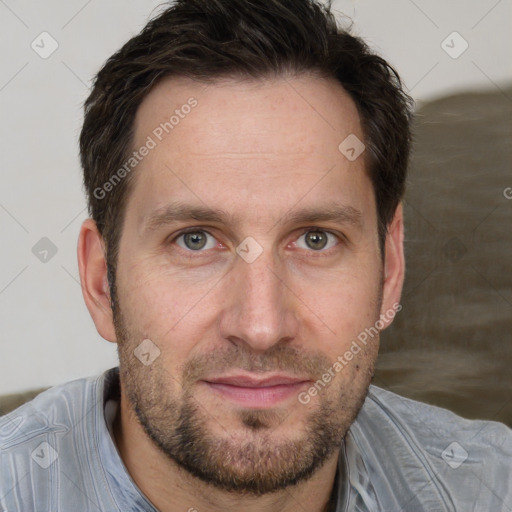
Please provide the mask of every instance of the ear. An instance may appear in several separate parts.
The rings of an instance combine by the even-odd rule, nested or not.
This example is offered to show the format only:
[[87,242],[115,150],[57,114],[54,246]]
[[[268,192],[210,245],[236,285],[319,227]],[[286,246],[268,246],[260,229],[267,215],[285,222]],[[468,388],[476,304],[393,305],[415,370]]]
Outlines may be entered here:
[[110,293],[107,276],[107,268],[104,247],[104,242],[93,219],[84,220],[80,231],[77,250],[78,262],[82,292],[86,305],[100,335],[105,339],[112,342],[117,342],[114,326],[110,300]]
[[401,202],[395,212],[394,218],[389,226],[386,238],[385,247],[385,257],[384,274],[383,297],[380,316],[386,327],[390,325],[396,313],[401,310],[400,300],[401,296],[405,272],[405,262],[403,246],[404,235],[403,218],[403,208]]

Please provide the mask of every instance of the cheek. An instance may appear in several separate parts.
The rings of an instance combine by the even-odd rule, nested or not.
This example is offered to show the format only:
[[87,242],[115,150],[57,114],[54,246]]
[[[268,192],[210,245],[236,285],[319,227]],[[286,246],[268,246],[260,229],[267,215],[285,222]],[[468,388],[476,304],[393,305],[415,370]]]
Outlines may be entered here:
[[221,297],[217,296],[215,288],[208,282],[187,283],[179,273],[166,271],[158,267],[146,265],[133,266],[119,279],[118,290],[120,305],[126,327],[132,338],[132,343],[136,344],[138,339],[142,340],[148,338],[160,348],[163,363],[168,368],[175,367],[187,359],[199,340],[206,339],[206,334],[211,331],[216,315],[215,308],[221,304]]
[[352,341],[368,328],[374,326],[379,317],[380,301],[380,275],[378,271],[372,271],[331,274],[321,281],[316,281],[314,286],[308,286],[311,291],[304,295],[304,301],[311,309],[310,317],[316,316],[322,320],[321,325],[326,334],[319,339],[324,351],[332,358],[344,353]]
[[[205,293],[204,288],[195,283],[187,284],[178,271],[169,271],[169,267],[152,264],[149,260],[129,266],[127,271],[122,272],[119,280],[121,284],[124,309],[132,314],[132,319],[137,321],[139,328],[145,330],[157,328],[170,329],[177,324],[193,309],[194,304],[198,304],[201,294]],[[158,331],[161,337],[162,332]]]

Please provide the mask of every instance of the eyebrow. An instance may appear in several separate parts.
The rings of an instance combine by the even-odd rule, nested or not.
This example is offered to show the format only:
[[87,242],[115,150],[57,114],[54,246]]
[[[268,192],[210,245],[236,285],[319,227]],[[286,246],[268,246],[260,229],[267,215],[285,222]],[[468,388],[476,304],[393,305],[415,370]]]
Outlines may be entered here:
[[[141,235],[146,236],[158,229],[175,222],[195,220],[201,222],[211,222],[221,224],[237,224],[236,216],[223,210],[204,206],[196,206],[179,202],[173,202],[165,206],[157,209],[148,215],[141,228]],[[271,229],[278,224],[294,224],[324,222],[332,221],[342,224],[348,224],[361,229],[363,225],[363,216],[361,211],[351,206],[335,203],[331,203],[321,207],[312,207],[299,210],[292,210],[285,214],[277,220]]]

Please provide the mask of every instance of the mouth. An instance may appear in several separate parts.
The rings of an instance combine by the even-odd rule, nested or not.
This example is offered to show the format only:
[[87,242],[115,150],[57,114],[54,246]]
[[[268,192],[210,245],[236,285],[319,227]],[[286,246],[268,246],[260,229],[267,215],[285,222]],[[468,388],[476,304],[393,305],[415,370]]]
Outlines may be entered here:
[[247,408],[260,409],[272,407],[298,394],[302,389],[311,383],[310,379],[305,378],[288,376],[281,374],[262,377],[248,374],[239,374],[235,375],[208,378],[201,381],[211,392],[215,393],[225,399]]

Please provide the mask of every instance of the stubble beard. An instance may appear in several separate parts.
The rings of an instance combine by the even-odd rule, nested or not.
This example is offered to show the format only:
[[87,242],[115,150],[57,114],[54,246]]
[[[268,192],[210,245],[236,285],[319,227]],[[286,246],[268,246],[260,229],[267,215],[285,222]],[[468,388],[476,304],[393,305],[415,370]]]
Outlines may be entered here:
[[[302,421],[302,432],[297,431],[294,439],[284,439],[276,434],[281,422],[286,421],[287,415],[272,409],[259,410],[243,409],[233,412],[239,425],[235,434],[217,424],[220,435],[213,432],[212,423],[218,422],[194,396],[194,382],[200,376],[211,375],[213,370],[238,368],[249,371],[272,371],[281,370],[293,374],[302,369],[316,382],[332,363],[323,355],[307,356],[285,345],[275,346],[264,355],[254,356],[235,347],[221,354],[217,351],[189,361],[182,376],[182,392],[172,395],[170,391],[175,380],[157,360],[149,367],[143,365],[133,354],[138,338],[128,331],[122,313],[118,308],[115,319],[120,365],[121,388],[144,431],[163,454],[176,464],[205,483],[225,491],[242,495],[259,496],[285,489],[308,479],[340,448],[341,442],[365,401],[373,374],[375,358],[371,357],[358,366],[358,385],[349,389],[338,389],[337,394],[328,389],[318,391],[317,407],[309,408]],[[304,407],[297,400],[297,407]]]

